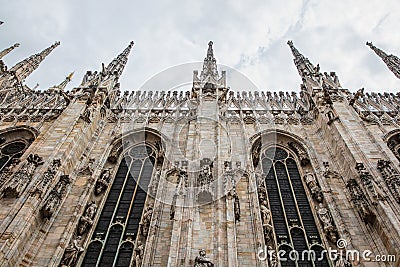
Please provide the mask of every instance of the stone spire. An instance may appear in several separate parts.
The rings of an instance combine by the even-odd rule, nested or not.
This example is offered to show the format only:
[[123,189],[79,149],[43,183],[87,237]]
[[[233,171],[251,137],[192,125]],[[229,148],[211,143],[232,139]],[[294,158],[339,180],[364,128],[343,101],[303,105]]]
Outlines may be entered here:
[[22,81],[27,77],[35,70],[37,69],[39,65],[54,49],[55,48],[60,45],[60,42],[55,42],[55,43],[41,52],[31,56],[28,58],[18,63],[10,69],[10,72],[13,73],[18,81]]
[[319,66],[318,64],[315,68],[314,66],[309,60],[309,59],[303,56],[297,49],[293,44],[293,41],[289,40],[287,43],[289,46],[291,50],[294,57],[294,62],[296,66],[301,77],[309,76],[309,75],[318,73],[319,71]]
[[202,80],[204,80],[209,76],[216,80],[218,79],[218,74],[216,60],[214,57],[213,49],[212,47],[213,43],[211,40],[208,44],[207,56],[206,57],[204,60],[203,67],[203,69],[200,76]]
[[103,68],[103,74],[106,70],[106,73],[111,75],[114,74],[119,77],[122,73],[126,64],[131,50],[134,44],[134,43],[132,40],[129,45],[125,48],[123,52],[116,57],[105,69],[105,70]]
[[1,59],[9,53],[14,49],[17,47],[21,46],[19,45],[21,44],[17,43],[11,46],[12,47],[7,48],[0,52],[0,59]]
[[373,45],[372,42],[366,42],[366,46],[367,45],[382,59],[389,69],[393,72],[396,77],[400,79],[400,60],[397,56],[393,55],[389,55],[385,53],[385,52],[378,48]]

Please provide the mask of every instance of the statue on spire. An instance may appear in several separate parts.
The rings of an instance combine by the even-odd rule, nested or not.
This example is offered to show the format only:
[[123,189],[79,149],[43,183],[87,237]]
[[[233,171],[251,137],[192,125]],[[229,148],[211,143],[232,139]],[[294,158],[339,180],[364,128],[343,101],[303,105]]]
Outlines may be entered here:
[[387,66],[394,74],[396,77],[400,79],[400,60],[397,56],[390,54],[392,55],[389,55],[382,50],[373,45],[372,42],[366,42],[366,45],[370,47],[384,62]]

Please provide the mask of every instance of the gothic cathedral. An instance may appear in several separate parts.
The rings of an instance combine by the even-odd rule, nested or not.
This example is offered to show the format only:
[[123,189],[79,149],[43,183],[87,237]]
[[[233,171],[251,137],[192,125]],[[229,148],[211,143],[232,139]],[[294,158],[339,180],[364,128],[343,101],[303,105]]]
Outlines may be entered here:
[[[332,266],[400,266],[400,94],[386,93],[366,93],[361,89],[353,93],[342,87],[335,72],[322,72],[319,65],[314,65],[289,41],[289,46],[302,81],[299,93],[252,91],[236,91],[228,86],[227,73],[217,68],[211,41],[201,71],[193,70],[193,83],[190,91],[122,91],[118,82],[133,46],[133,41],[109,64],[98,71],[87,71],[80,86],[70,91],[64,90],[72,75],[58,85],[43,91],[30,88],[23,82],[60,43],[55,44],[9,68],[0,60],[0,266],[80,266],[84,267],[139,266],[203,267],[208,266]],[[395,75],[400,78],[400,60],[367,43]],[[0,59],[17,47],[17,44],[0,52]]]

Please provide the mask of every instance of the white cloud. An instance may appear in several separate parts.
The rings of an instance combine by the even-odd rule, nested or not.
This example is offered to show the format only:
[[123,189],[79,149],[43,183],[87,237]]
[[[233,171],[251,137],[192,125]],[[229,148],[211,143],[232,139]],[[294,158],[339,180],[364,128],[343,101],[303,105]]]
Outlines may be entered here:
[[294,66],[286,41],[292,38],[299,50],[313,62],[320,63],[322,71],[336,71],[343,85],[353,91],[363,86],[369,91],[397,90],[400,86],[400,81],[391,73],[380,59],[365,45],[365,41],[371,41],[389,53],[400,55],[398,28],[400,21],[400,5],[396,0],[378,1],[323,1],[311,0],[283,2],[279,1],[174,1],[91,1],[65,0],[61,1],[39,0],[35,1],[23,0],[7,1],[1,0],[0,20],[6,21],[0,28],[0,48],[19,41],[22,45],[5,58],[6,63],[10,66],[22,59],[45,48],[57,40],[63,42],[27,80],[28,85],[33,86],[38,82],[43,90],[59,82],[71,71],[75,70],[76,74],[69,88],[79,84],[86,70],[98,70],[103,62],[108,63],[134,39],[135,45],[121,80],[122,89],[137,89],[151,76],[171,66],[186,62],[203,60],[209,40],[213,40],[215,54],[219,63],[238,68],[263,90],[273,90],[298,91],[300,79]]

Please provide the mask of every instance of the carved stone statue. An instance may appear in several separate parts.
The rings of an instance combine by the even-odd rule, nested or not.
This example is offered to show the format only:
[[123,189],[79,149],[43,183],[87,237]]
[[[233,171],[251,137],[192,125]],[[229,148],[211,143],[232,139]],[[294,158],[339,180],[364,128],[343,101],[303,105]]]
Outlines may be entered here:
[[322,203],[321,204],[320,202],[319,207],[317,207],[317,213],[319,218],[323,224],[325,229],[327,227],[328,227],[332,225],[332,219],[330,214],[327,208],[324,207]]
[[38,166],[43,164],[42,158],[36,154],[30,154],[27,159],[27,160],[19,170],[14,174],[6,185],[3,191],[3,197],[18,197],[24,190],[29,183],[35,171]]
[[262,185],[258,187],[258,191],[259,201],[261,204],[264,200],[265,202],[267,198],[265,197],[267,196],[266,193],[266,188]]
[[236,191],[235,189],[233,194],[234,202],[234,207],[235,221],[240,221],[240,203],[239,198],[236,192]]
[[50,218],[54,212],[59,206],[60,203],[66,192],[67,187],[70,182],[69,176],[67,175],[63,175],[55,186],[47,197],[44,204],[41,209],[41,213],[44,218]]
[[177,194],[181,195],[185,193],[186,191],[186,187],[187,173],[185,171],[181,171],[179,175],[179,182],[177,186]]
[[140,240],[138,240],[137,247],[135,249],[135,261],[136,267],[140,267],[141,266],[142,258],[143,260],[144,247]]
[[269,225],[270,223],[271,217],[271,213],[267,206],[269,205],[265,199],[260,205],[260,209],[262,217],[263,223],[263,225]]
[[107,188],[109,184],[110,178],[110,170],[108,169],[104,169],[99,179],[97,180],[95,188],[95,195],[99,195],[104,192]]
[[319,202],[321,203],[323,200],[323,195],[319,186],[316,181],[315,177],[312,173],[308,172],[304,177],[304,179],[307,185],[311,192],[313,198]]
[[147,236],[150,225],[151,220],[153,212],[153,208],[152,207],[148,207],[144,212],[142,217],[141,228],[141,232],[144,237],[146,237]]
[[324,207],[322,203],[321,204],[320,202],[319,207],[315,208],[317,209],[317,214],[319,218],[323,225],[324,232],[325,232],[329,240],[334,243],[337,241],[337,232],[336,228],[333,224],[333,220],[331,215],[328,209]]
[[198,184],[199,186],[203,186],[208,184],[212,182],[213,180],[211,168],[211,165],[206,164],[202,166],[201,171],[199,177]]
[[77,261],[80,254],[84,251],[83,247],[80,246],[81,236],[79,236],[74,240],[73,240],[69,247],[68,246],[65,250],[64,256],[61,262],[60,266],[63,267],[72,267],[76,266]]
[[202,248],[199,252],[199,256],[196,256],[195,261],[194,267],[214,267],[214,265],[206,255],[206,251],[203,249]]
[[79,222],[78,229],[78,233],[79,235],[83,235],[93,223],[93,220],[97,211],[97,206],[94,201],[91,201],[88,205],[84,213]]

